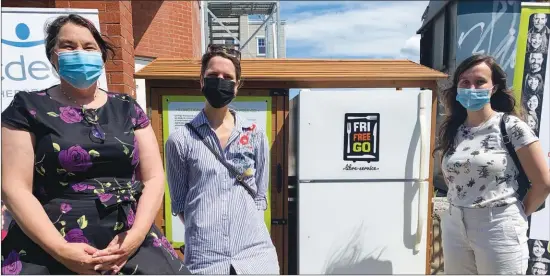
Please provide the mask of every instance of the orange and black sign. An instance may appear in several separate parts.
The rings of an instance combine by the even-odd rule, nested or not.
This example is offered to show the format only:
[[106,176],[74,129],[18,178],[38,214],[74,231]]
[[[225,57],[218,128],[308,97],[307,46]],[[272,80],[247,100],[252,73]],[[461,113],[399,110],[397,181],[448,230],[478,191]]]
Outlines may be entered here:
[[344,132],[344,137],[343,160],[357,162],[355,161],[377,162],[379,161],[379,157],[380,113],[345,113]]

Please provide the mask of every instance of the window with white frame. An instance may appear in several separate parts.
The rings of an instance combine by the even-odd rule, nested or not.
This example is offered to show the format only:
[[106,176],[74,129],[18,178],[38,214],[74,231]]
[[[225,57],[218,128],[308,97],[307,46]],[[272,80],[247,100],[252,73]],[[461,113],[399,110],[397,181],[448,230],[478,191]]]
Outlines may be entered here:
[[265,37],[261,36],[257,36],[256,38],[257,46],[257,55],[260,56],[265,56],[266,54],[266,42]]

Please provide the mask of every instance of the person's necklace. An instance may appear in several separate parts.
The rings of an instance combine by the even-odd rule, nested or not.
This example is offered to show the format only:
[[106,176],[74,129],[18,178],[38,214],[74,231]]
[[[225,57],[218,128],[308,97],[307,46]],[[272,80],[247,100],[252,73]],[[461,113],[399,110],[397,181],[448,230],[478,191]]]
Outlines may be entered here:
[[[72,102],[76,105],[81,107],[83,110],[83,111],[87,109],[86,105],[81,105],[76,102],[76,100],[75,100],[63,90],[61,86],[60,85],[60,89],[63,94],[68,100]],[[94,93],[93,98],[95,98],[91,101],[94,101],[96,98],[97,94],[97,90],[95,90]]]
[[[63,94],[68,100],[72,102],[76,105],[81,107],[81,111],[84,117],[85,121],[97,127],[98,121],[98,115],[95,109],[87,109],[87,105],[80,105],[71,97],[60,87],[60,89]],[[94,93],[94,97],[93,102],[96,98],[97,94],[97,89]]]

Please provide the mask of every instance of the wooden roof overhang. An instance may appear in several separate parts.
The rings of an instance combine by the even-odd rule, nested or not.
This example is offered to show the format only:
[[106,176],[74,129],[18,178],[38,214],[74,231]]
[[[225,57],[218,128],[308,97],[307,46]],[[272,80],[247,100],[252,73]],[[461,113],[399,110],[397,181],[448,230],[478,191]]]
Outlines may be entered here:
[[[241,61],[242,70],[243,88],[287,88],[399,88],[412,87],[433,88],[435,81],[448,78],[446,74],[408,60],[372,59],[365,60],[351,59],[288,59],[245,59]],[[149,80],[157,86],[163,83],[173,87],[177,83],[178,87],[199,88],[200,60],[158,58],[134,74],[135,78]]]

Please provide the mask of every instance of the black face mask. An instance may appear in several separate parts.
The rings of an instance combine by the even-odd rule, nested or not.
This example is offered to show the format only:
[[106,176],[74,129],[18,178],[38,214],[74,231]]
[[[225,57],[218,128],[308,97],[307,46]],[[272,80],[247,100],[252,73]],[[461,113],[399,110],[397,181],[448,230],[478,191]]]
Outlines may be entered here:
[[234,99],[235,95],[235,87],[236,83],[233,81],[215,77],[205,77],[204,80],[204,85],[202,91],[207,100],[212,107],[216,108],[220,108],[224,107],[230,103]]

